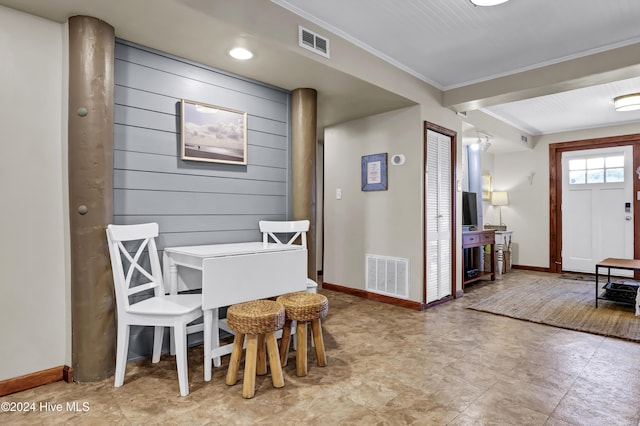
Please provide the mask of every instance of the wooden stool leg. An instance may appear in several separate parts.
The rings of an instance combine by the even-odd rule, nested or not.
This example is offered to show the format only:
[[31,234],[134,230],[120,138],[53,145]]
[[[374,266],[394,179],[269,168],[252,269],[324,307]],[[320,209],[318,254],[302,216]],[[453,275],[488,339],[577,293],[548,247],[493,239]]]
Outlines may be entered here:
[[256,367],[258,344],[258,335],[251,334],[253,335],[247,335],[247,341],[245,359],[243,386],[243,390],[242,394],[244,398],[252,398],[255,394],[255,387]]
[[262,334],[258,336],[257,351],[257,375],[267,375],[267,363],[265,349],[265,336],[266,335]]
[[244,334],[236,333],[234,339],[233,346],[226,378],[226,385],[235,385],[237,382],[240,361],[243,349],[244,338]]
[[327,362],[324,345],[322,333],[321,321],[320,318],[312,320],[312,326],[313,340],[315,344],[315,349],[317,360],[318,366],[323,367],[327,365]]
[[279,356],[277,342],[275,332],[271,332],[266,335],[266,342],[269,360],[270,367],[273,386],[277,388],[280,388],[284,386],[284,378]]
[[307,321],[298,321],[296,328],[297,343],[296,356],[296,372],[297,376],[301,377],[307,375]]
[[291,320],[286,320],[283,329],[280,346],[280,358],[281,366],[283,367],[287,365],[291,334]]

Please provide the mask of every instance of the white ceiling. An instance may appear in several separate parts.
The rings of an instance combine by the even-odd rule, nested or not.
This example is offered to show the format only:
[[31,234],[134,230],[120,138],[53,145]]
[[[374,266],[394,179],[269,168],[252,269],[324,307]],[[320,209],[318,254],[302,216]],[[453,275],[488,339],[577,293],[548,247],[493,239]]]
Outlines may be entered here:
[[[468,0],[271,0],[48,0],[0,0],[0,4],[58,22],[64,22],[72,15],[87,15],[103,19],[115,28],[117,37],[290,90],[301,87],[312,87],[318,90],[318,127],[415,104],[412,100],[364,81],[331,61],[318,60],[315,55],[298,48],[290,31],[305,19],[317,25],[336,43],[339,36],[443,91],[444,97],[459,90],[473,91],[483,84],[503,85],[503,77],[538,69],[545,74],[551,65],[626,46],[640,46],[640,0],[516,0],[491,8],[473,7]],[[530,134],[540,134],[640,121],[640,112],[614,113],[612,97],[630,92],[640,92],[640,61],[639,57],[624,73],[624,81],[602,78],[607,64],[603,64],[581,83],[547,85],[543,91],[547,96],[532,98],[541,91],[530,88],[505,101],[503,97],[471,99],[467,103]],[[252,61],[241,63],[230,59],[226,51],[236,43],[246,44],[257,53]],[[605,81],[605,85],[584,87]]]
[[570,130],[594,128],[613,125],[620,125],[633,122],[640,122],[640,110],[624,112],[618,112],[614,110],[613,99],[618,96],[630,93],[640,93],[640,77],[605,84],[597,85],[569,91],[483,108],[481,110],[533,135],[555,133]]
[[[271,0],[276,3],[392,63],[442,90],[449,90],[541,67],[640,42],[640,1],[634,0],[515,0],[493,7],[475,7],[467,0],[327,0],[319,1],[297,0]],[[613,97],[640,91],[640,77],[618,82],[487,107],[480,109],[532,135],[628,123],[640,121],[640,111],[622,113],[613,111]]]
[[494,7],[476,7],[468,0],[416,0],[408,1],[386,0],[271,0],[276,3],[338,34],[371,51],[387,57],[417,76],[443,90],[454,88],[608,49],[634,43],[640,42],[640,2],[635,0],[513,0]]

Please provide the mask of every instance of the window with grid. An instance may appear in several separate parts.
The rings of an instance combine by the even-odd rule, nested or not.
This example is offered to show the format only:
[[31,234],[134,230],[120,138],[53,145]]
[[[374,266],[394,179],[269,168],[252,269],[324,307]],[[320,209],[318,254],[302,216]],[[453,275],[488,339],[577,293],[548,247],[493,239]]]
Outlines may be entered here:
[[589,157],[577,158],[569,160],[569,185],[594,184],[619,183],[624,182],[624,155],[604,156],[595,157]]

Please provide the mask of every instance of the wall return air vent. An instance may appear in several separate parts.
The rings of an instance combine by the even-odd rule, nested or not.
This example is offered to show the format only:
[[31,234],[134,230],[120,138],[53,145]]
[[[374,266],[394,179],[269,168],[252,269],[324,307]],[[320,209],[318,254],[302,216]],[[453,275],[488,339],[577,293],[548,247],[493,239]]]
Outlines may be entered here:
[[311,51],[327,58],[329,58],[329,40],[299,25],[298,37],[299,45],[300,46]]
[[367,291],[400,298],[408,299],[409,295],[409,260],[404,258],[398,258],[369,254],[365,254],[366,264],[365,278]]

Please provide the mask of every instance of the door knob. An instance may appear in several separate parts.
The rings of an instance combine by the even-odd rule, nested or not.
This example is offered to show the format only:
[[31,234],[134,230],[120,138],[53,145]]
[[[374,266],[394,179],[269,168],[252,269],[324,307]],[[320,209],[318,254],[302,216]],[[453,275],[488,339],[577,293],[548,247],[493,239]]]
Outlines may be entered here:
[[628,215],[625,217],[626,221],[630,221],[632,220],[632,216]]

